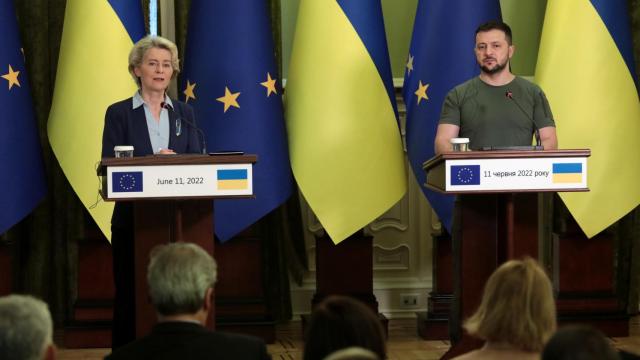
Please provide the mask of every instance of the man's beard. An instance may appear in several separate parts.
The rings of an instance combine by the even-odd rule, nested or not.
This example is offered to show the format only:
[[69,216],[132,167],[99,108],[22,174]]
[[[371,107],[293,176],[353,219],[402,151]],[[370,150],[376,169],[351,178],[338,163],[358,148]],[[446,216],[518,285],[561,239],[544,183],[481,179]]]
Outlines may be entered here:
[[480,65],[482,72],[488,74],[488,75],[492,75],[497,73],[501,71],[507,66],[508,62],[508,60],[501,64],[496,61],[496,65],[495,67],[491,69],[483,65]]

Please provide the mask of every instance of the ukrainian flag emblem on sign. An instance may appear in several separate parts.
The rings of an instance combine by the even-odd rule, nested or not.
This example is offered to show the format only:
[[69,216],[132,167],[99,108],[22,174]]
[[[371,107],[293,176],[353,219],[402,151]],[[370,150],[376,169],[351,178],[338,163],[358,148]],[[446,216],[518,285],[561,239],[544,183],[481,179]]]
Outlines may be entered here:
[[243,190],[248,188],[248,184],[247,169],[221,169],[217,171],[217,186],[219,190]]
[[554,163],[552,169],[553,183],[577,183],[582,182],[582,163]]

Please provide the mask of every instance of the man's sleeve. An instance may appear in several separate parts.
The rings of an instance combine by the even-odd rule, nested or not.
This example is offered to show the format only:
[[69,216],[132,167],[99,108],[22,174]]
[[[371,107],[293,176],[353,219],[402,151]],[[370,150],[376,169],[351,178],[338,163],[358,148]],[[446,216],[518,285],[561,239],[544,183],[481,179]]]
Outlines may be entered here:
[[551,109],[548,101],[544,93],[541,89],[537,89],[536,93],[534,96],[534,121],[538,129],[551,126],[555,127],[555,123]]
[[457,94],[454,88],[447,95],[444,101],[439,121],[439,124],[450,124],[460,126],[460,106]]

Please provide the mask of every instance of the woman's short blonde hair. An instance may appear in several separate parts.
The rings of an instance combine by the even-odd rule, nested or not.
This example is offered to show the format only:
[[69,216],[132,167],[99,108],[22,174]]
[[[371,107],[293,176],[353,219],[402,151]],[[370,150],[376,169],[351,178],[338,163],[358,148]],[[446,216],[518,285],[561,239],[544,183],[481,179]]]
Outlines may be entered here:
[[514,260],[508,261],[499,267],[490,277],[485,286],[481,304],[475,313],[465,322],[464,327],[469,334],[490,342],[505,342],[527,351],[541,351],[547,341],[556,329],[556,313],[551,282],[542,267],[532,258],[527,257],[522,260]]
[[141,85],[140,80],[135,74],[134,69],[142,64],[144,56],[149,49],[154,48],[158,48],[168,50],[171,54],[171,61],[173,70],[172,79],[173,79],[179,74],[179,64],[178,51],[176,45],[171,41],[163,37],[148,35],[140,40],[134,45],[129,54],[129,62],[128,69],[139,88]]

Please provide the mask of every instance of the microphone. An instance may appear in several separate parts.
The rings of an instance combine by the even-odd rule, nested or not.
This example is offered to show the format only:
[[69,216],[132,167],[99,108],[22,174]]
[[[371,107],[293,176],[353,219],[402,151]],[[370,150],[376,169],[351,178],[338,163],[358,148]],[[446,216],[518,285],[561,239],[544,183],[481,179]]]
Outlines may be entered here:
[[532,124],[534,129],[534,133],[536,141],[536,145],[534,149],[535,150],[542,150],[544,149],[542,145],[541,146],[541,141],[540,137],[539,130],[533,119],[522,107],[519,103],[513,96],[513,95],[512,91],[508,90],[505,93],[505,97],[511,100],[526,117],[530,120]]
[[[185,118],[184,121],[188,126],[196,131],[201,140],[202,148],[202,154],[207,154],[205,136],[202,130],[198,126],[188,119]],[[182,133],[182,123],[183,119],[178,116],[175,121],[175,128],[176,136],[180,136]],[[176,114],[172,105],[165,102],[161,102],[161,107],[172,113]]]

